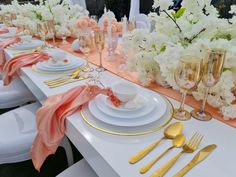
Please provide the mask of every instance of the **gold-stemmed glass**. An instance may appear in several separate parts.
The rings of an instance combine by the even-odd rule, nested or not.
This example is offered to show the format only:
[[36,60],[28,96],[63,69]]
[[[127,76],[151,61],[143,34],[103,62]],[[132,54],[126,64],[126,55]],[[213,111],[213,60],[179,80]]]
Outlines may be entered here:
[[97,71],[101,72],[104,71],[102,57],[102,52],[104,48],[105,42],[105,35],[103,30],[100,30],[98,29],[94,31],[94,39],[96,48],[99,54],[99,68],[97,68]]
[[55,47],[56,46],[55,37],[56,32],[55,25],[53,20],[49,20],[45,23],[47,23],[48,31],[49,32],[51,37],[52,37],[53,41],[53,46]]
[[205,107],[207,100],[208,95],[210,88],[214,86],[220,79],[224,64],[225,56],[225,51],[220,49],[214,49],[207,52],[207,56],[203,59],[203,67],[202,82],[205,87],[206,87],[204,97],[201,108],[200,110],[193,110],[191,113],[194,118],[198,120],[204,121],[208,121],[212,119],[212,118],[211,114],[205,111]]
[[37,24],[37,31],[41,39],[44,41],[45,45],[47,45],[46,40],[46,35],[48,31],[47,25],[44,21],[43,23]]
[[174,76],[176,82],[180,89],[182,93],[182,97],[181,104],[179,109],[175,109],[174,114],[174,118],[182,121],[190,119],[191,117],[190,113],[188,112],[184,109],[185,99],[188,91],[192,90],[193,89],[197,86],[201,79],[202,65],[202,60],[194,56],[186,55],[181,58],[175,71]]
[[86,59],[86,68],[90,70],[91,72],[92,70],[92,68],[90,68],[88,58],[93,45],[93,37],[91,31],[83,31],[85,32],[81,32],[79,35],[79,48],[81,52],[85,55]]

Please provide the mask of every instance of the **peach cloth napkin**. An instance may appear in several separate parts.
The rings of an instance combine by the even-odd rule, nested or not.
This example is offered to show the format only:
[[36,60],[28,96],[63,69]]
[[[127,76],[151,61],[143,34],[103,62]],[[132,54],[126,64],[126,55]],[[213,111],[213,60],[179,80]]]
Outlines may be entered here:
[[18,77],[19,77],[19,70],[21,67],[28,66],[32,65],[40,61],[41,60],[46,60],[49,58],[48,54],[40,52],[33,52],[35,53],[24,54],[13,57],[12,59],[7,61],[4,66],[3,71],[3,79],[4,85],[9,85],[12,81]]
[[12,44],[20,42],[22,40],[18,37],[14,38],[8,39],[2,42],[0,42],[0,72],[2,72],[4,65],[6,60],[4,52],[4,48],[5,48]]
[[64,135],[65,129],[65,119],[72,114],[80,109],[82,105],[88,102],[99,94],[105,94],[103,95],[114,96],[110,88],[103,89],[97,86],[93,85],[82,85],[84,86],[79,86],[72,89],[64,93],[59,94],[49,97],[41,108],[37,111],[36,116],[36,121],[37,125],[38,133],[34,141],[30,152],[33,163],[35,168],[39,171],[43,163],[49,154],[54,154],[62,139]]
[[2,29],[0,29],[0,34],[8,33],[10,31],[8,29],[4,28]]

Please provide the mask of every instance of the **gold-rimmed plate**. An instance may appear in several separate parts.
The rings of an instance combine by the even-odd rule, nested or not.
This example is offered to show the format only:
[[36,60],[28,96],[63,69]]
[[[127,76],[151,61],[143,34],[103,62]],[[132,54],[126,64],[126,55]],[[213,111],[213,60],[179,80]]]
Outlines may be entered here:
[[[163,97],[167,104],[167,110],[165,114],[159,119],[157,121],[153,122],[150,124],[142,126],[129,127],[115,126],[107,124],[101,121],[100,121],[94,117],[92,115],[89,111],[88,106],[83,106],[82,111],[81,109],[80,114],[83,119],[88,125],[97,130],[102,132],[114,135],[123,136],[137,136],[144,135],[155,132],[161,129],[167,125],[171,121],[173,116],[174,110],[172,103],[165,97],[163,95]],[[152,93],[155,94],[157,93]]]

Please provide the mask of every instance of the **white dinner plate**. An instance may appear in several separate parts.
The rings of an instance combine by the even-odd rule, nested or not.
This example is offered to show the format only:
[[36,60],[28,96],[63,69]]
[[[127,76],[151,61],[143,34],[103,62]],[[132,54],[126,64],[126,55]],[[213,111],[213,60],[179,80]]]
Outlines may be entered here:
[[158,101],[158,99],[156,99],[161,97],[159,96],[153,98],[156,103],[156,105],[155,109],[148,114],[144,116],[134,119],[126,119],[114,117],[108,115],[99,110],[95,103],[95,101],[90,101],[88,105],[89,110],[93,116],[99,120],[108,124],[116,126],[131,127],[147,125],[152,123],[158,120],[165,114],[167,107],[166,103],[165,101],[163,107],[165,107],[165,111],[162,107]]
[[29,42],[26,42],[14,44],[8,47],[9,49],[16,50],[23,50],[34,49],[43,45],[44,45],[44,42],[40,40],[33,39]]
[[68,59],[68,63],[64,65],[54,65],[49,62],[49,61],[41,63],[42,65],[42,67],[49,69],[67,69],[73,67],[75,65],[77,65],[83,63],[83,61],[81,60],[76,61],[78,60],[76,59]]
[[16,34],[12,33],[3,33],[5,34],[1,34],[0,37],[1,38],[3,39],[12,38],[16,36]]
[[[146,97],[140,94],[138,94],[134,99],[126,103],[122,103],[119,107],[117,107],[112,103],[108,97],[104,100],[104,102],[108,107],[117,111],[127,112],[132,111],[136,111],[142,108],[146,105],[147,101],[148,101]],[[136,102],[141,102],[139,103],[134,103]]]
[[[110,108],[104,103],[107,97],[103,95],[98,95],[94,100],[95,103],[99,110],[109,116],[115,117],[118,118],[123,118],[127,119],[127,118],[131,119],[134,118],[138,118],[144,116],[148,114],[152,111],[153,111],[156,106],[157,103],[156,103],[153,98],[150,98],[149,102],[142,108],[138,110],[128,111],[118,111]],[[161,104],[159,101],[158,104]]]
[[53,65],[48,65],[48,62],[47,61],[39,62],[35,65],[36,69],[43,71],[54,72],[60,72],[64,71],[73,70],[80,67],[84,65],[84,61],[80,60],[79,61],[78,59],[74,61],[73,65],[58,67],[52,66]]

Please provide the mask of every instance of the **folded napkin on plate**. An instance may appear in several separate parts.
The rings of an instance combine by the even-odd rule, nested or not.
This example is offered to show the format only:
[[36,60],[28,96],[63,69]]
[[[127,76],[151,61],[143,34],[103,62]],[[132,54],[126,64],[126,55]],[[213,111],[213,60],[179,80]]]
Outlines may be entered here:
[[6,28],[2,28],[4,29],[0,29],[0,34],[8,33],[10,31]]
[[28,66],[32,65],[42,60],[46,60],[49,58],[48,54],[40,52],[33,52],[35,53],[24,54],[13,57],[12,59],[7,61],[4,66],[3,71],[3,79],[4,85],[9,85],[11,82],[13,80],[19,76],[19,70],[21,67]]
[[1,73],[4,66],[6,60],[4,52],[4,48],[5,48],[12,44],[20,42],[22,40],[18,37],[13,38],[9,39],[2,41],[4,42],[0,42],[0,71]]
[[99,94],[109,95],[107,96],[113,97],[113,94],[110,88],[103,89],[97,86],[93,85],[84,85],[72,89],[64,93],[55,95],[48,98],[42,107],[37,111],[36,116],[36,121],[37,125],[38,133],[31,148],[31,152],[30,152],[33,163],[35,168],[39,171],[43,163],[49,154],[54,154],[62,139],[64,135],[65,129],[65,119],[72,114],[80,109],[82,105],[88,102]]

